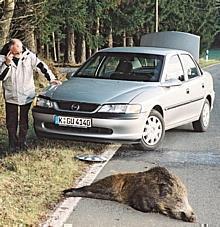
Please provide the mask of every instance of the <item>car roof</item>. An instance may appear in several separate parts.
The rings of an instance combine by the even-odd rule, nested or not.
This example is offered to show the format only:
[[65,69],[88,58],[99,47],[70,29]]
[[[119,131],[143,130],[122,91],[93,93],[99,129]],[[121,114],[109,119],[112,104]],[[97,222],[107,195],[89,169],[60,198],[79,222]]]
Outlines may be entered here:
[[99,52],[119,53],[132,53],[149,54],[161,55],[165,56],[169,54],[174,54],[187,53],[188,55],[188,52],[181,50],[166,48],[148,47],[114,47],[112,48],[108,48],[100,50]]

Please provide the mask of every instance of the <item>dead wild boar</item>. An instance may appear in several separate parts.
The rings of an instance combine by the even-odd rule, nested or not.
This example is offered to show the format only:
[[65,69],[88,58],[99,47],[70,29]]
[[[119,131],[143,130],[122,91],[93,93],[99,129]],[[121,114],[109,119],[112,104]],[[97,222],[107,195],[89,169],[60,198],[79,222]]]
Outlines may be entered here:
[[147,171],[143,172],[112,175],[91,184],[91,185],[78,188],[71,188],[63,191],[64,197],[83,197],[115,201],[126,204],[137,210],[144,212],[158,212],[167,216],[189,222],[196,222],[196,217],[188,201],[186,188],[179,178],[163,167],[154,167]]

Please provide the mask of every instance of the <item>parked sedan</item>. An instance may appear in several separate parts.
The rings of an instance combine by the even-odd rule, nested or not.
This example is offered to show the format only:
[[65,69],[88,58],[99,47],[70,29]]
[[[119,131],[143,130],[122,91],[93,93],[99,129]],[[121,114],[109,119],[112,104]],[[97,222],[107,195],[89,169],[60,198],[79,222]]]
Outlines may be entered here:
[[47,137],[77,139],[89,141],[95,141],[129,143],[137,144],[140,148],[145,150],[154,149],[159,146],[163,139],[166,130],[180,126],[192,122],[195,131],[202,132],[206,131],[209,125],[210,117],[210,112],[213,107],[214,98],[213,81],[211,75],[201,69],[190,53],[180,50],[164,48],[148,47],[119,47],[101,50],[93,56],[68,80],[61,85],[57,86],[52,86],[38,96],[36,105],[33,109],[34,124],[35,130],[37,135]]

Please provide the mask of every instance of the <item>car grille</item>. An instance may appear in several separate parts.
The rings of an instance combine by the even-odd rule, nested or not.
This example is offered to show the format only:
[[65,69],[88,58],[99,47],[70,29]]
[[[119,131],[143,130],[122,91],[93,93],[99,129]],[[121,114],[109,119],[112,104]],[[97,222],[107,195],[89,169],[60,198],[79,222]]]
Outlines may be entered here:
[[57,101],[57,102],[59,109],[64,110],[76,111],[83,112],[92,112],[96,110],[98,108],[99,104],[88,103],[84,103],[68,101]]
[[80,133],[97,134],[103,134],[110,135],[114,132],[113,131],[112,129],[97,127],[81,128],[71,127],[63,126],[59,126],[52,123],[45,123],[45,127],[49,129],[56,130],[60,130],[71,133]]

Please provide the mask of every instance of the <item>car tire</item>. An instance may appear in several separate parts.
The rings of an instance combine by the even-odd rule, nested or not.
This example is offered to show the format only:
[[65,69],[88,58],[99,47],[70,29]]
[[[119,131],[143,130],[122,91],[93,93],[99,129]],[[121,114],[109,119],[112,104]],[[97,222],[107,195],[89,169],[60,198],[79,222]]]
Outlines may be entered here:
[[210,119],[210,104],[208,100],[206,99],[204,104],[202,110],[199,120],[195,121],[192,123],[193,125],[194,130],[198,132],[203,132],[207,131],[209,125]]
[[153,109],[147,119],[145,123],[145,124],[142,136],[140,143],[136,144],[136,147],[139,149],[148,151],[151,150],[155,150],[161,143],[164,137],[165,131],[165,127],[164,120],[161,114],[157,111]]

